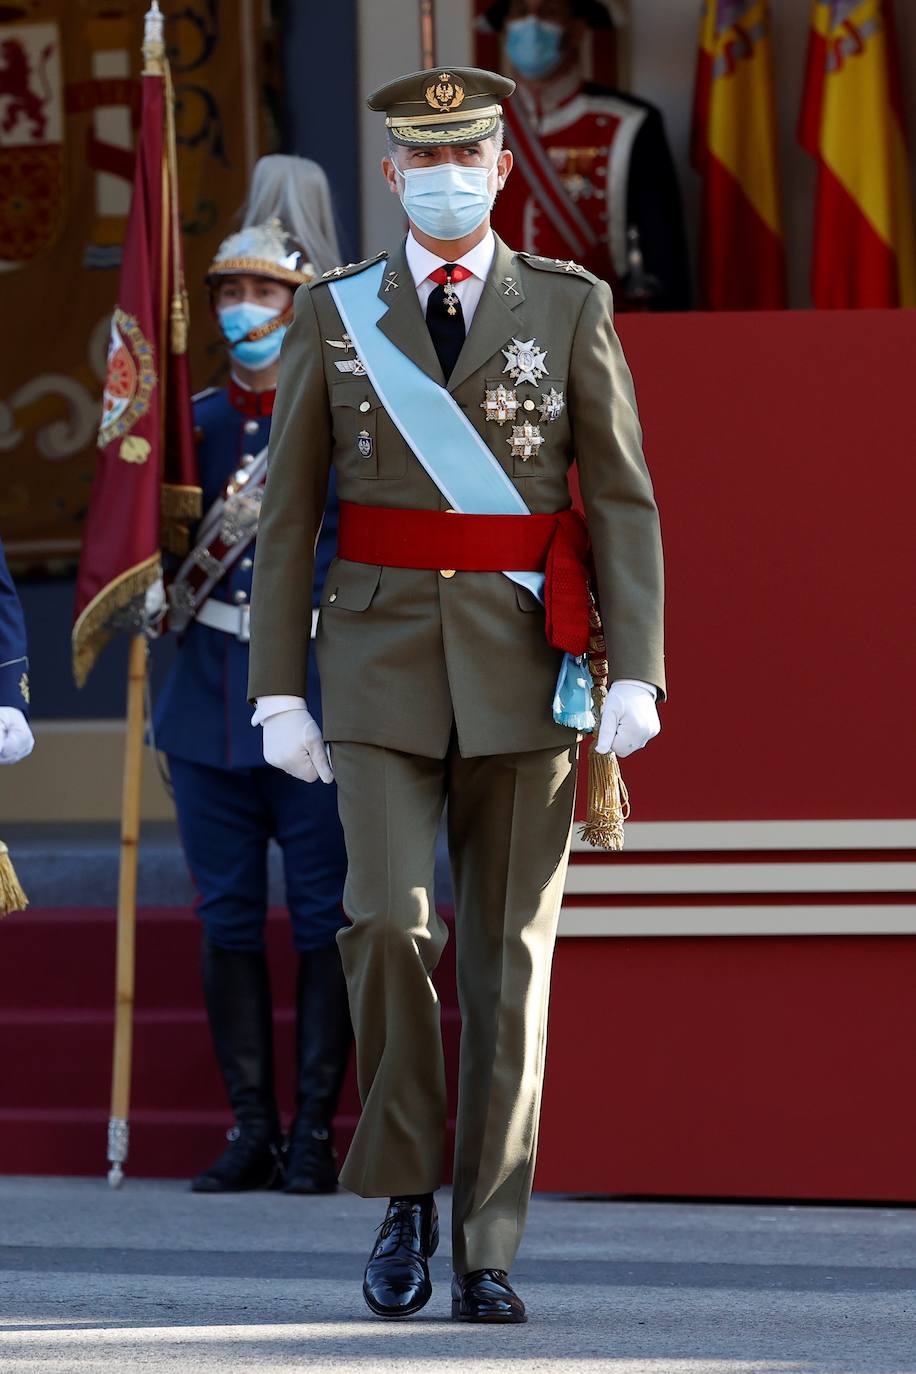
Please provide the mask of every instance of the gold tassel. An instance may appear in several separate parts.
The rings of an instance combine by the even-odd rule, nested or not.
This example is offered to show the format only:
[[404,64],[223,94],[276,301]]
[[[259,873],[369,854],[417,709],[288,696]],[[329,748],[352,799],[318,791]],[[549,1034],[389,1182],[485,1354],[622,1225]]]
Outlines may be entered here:
[[630,812],[628,792],[621,775],[615,753],[600,754],[595,750],[593,739],[588,761],[586,820],[580,828],[581,838],[592,846],[611,851],[621,851],[624,846],[624,823]]
[[580,837],[592,846],[619,853],[624,848],[624,824],[630,813],[629,797],[615,753],[599,754],[595,749],[609,677],[606,643],[595,596],[590,591],[589,628],[589,665],[593,682],[592,701],[596,720],[588,760],[586,819],[580,828]]
[[19,882],[8,851],[7,845],[0,840],[0,918],[18,910],[24,910],[28,905],[28,900]]

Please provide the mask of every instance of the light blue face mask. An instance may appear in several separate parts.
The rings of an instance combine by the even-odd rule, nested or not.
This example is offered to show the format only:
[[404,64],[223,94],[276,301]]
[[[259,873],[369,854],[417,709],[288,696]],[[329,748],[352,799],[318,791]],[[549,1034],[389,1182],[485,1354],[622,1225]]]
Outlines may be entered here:
[[274,308],[261,306],[248,301],[218,310],[218,317],[221,330],[231,347],[232,357],[245,367],[255,371],[269,367],[278,359],[288,325],[283,324],[261,338],[252,340],[245,338],[249,333],[278,316],[281,312]]
[[506,51],[511,63],[522,76],[531,80],[539,80],[548,75],[560,64],[563,54],[564,29],[562,25],[542,20],[534,16],[509,21],[506,27]]
[[452,163],[397,172],[404,182],[401,201],[409,220],[424,232],[437,239],[448,240],[459,239],[472,232],[484,221],[494,202],[496,192],[489,189],[489,181],[494,168],[462,167]]

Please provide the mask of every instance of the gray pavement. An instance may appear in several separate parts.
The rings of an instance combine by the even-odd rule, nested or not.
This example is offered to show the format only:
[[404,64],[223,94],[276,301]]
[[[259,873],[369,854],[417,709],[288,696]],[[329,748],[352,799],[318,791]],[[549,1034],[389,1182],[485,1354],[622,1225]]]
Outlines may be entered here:
[[621,1374],[916,1374],[916,1212],[907,1209],[655,1204],[536,1197],[515,1278],[531,1314],[526,1327],[473,1327],[448,1321],[448,1253],[439,1252],[432,1264],[436,1292],[428,1308],[411,1322],[385,1323],[370,1319],[360,1296],[361,1269],[381,1206],[345,1195],[312,1199],[261,1194],[225,1198],[193,1197],[180,1184],[131,1181],[114,1194],[103,1181],[0,1178],[0,1371],[223,1371],[227,1374],[313,1370],[392,1371],[611,1371]]

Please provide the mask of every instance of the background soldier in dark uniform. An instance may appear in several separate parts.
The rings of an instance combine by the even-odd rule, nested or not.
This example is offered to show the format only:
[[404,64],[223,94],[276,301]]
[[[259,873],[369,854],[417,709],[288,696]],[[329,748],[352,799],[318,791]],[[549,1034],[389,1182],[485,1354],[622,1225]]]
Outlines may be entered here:
[[494,210],[494,228],[508,241],[533,254],[575,259],[613,286],[616,308],[688,309],[690,302],[689,271],[682,200],[660,110],[630,93],[583,81],[578,49],[586,29],[610,26],[608,8],[594,0],[499,0],[486,11],[485,20],[504,37],[509,70],[519,86],[506,112],[507,143],[516,158],[514,174]]
[[[156,744],[168,757],[182,841],[199,896],[198,912],[204,924],[203,983],[214,1046],[236,1121],[227,1151],[191,1184],[195,1191],[218,1192],[274,1186],[282,1179],[288,1192],[325,1192],[337,1187],[331,1126],[352,1041],[346,992],[335,936],[343,920],[341,902],[346,859],[334,788],[314,789],[264,764],[247,701],[249,604],[257,515],[275,392],[278,358],[295,287],[315,275],[276,220],[235,233],[221,245],[209,274],[214,312],[231,350],[230,384],[196,397],[194,412],[205,516],[194,539],[199,542],[172,586],[173,623],[184,628],[176,663],[155,711]],[[284,1151],[274,1085],[271,991],[263,940],[267,903],[267,850],[272,837],[283,850],[287,900],[299,963],[297,994],[297,1113]],[[332,488],[316,553],[315,603],[336,544],[337,508]],[[310,671],[307,695],[313,712],[321,712],[317,669]]]

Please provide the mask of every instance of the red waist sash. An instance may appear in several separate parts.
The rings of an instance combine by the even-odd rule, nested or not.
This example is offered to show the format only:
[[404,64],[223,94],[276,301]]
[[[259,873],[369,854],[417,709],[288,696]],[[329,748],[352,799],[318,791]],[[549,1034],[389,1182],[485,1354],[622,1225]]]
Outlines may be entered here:
[[337,556],[349,561],[400,568],[478,572],[528,571],[545,573],[546,636],[552,647],[577,655],[587,651],[589,638],[588,533],[584,518],[573,508],[550,514],[510,515],[477,515],[427,510],[375,507],[341,500]]

